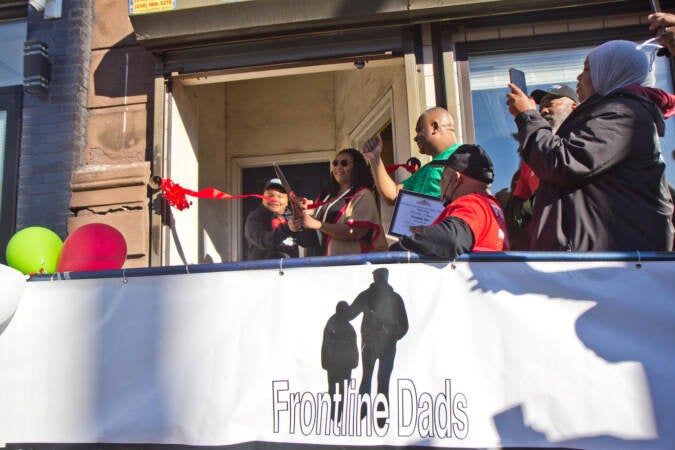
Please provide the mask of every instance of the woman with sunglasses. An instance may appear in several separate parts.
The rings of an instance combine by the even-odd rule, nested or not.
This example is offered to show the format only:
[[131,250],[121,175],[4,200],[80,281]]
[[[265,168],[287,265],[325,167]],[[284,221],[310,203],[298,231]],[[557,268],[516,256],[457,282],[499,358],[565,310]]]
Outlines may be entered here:
[[374,181],[370,170],[362,154],[356,149],[348,148],[340,151],[332,162],[331,178],[327,186],[317,199],[319,206],[314,211],[313,215],[306,214],[296,226],[316,230],[321,250],[320,254],[329,256],[336,255],[386,251],[387,247],[374,194]]

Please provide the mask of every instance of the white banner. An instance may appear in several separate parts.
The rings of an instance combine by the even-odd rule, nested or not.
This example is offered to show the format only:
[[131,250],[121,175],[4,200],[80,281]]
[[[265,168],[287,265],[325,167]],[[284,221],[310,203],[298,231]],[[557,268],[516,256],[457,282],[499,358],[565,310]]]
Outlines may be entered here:
[[[143,443],[254,447],[263,443],[357,446],[416,445],[459,448],[514,446],[608,449],[675,449],[675,302],[673,298],[675,261],[634,263],[621,262],[461,262],[454,265],[432,264],[369,265],[275,270],[258,270],[141,277],[47,281],[27,282],[17,310],[0,336],[0,444],[43,443]],[[335,380],[349,379],[331,397],[328,376]],[[340,415],[331,420],[331,409]]]
[[0,264],[0,286],[2,290],[0,297],[0,334],[4,330],[16,311],[20,299],[26,284],[26,280],[22,273],[10,267]]

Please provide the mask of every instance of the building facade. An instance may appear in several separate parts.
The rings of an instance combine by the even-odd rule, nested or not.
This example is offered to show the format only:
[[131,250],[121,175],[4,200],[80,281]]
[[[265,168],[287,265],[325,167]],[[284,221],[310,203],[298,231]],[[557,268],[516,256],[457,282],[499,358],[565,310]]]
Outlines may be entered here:
[[[386,162],[402,163],[417,153],[412,138],[419,113],[434,105],[447,107],[456,118],[459,140],[483,144],[497,164],[494,192],[507,187],[518,164],[513,120],[504,106],[509,67],[525,70],[529,90],[564,83],[574,86],[588,48],[611,39],[648,40],[649,2],[633,0],[484,0],[480,1],[380,0],[251,0],[229,1],[205,0],[49,0],[42,10],[28,2],[15,2],[15,12],[25,8],[26,40],[46,42],[52,76],[46,92],[34,93],[14,87],[22,96],[16,162],[6,155],[2,194],[17,200],[11,209],[16,218],[2,225],[3,240],[24,226],[44,225],[63,236],[84,223],[107,222],[122,231],[129,245],[127,267],[235,261],[243,258],[243,220],[251,204],[244,201],[196,200],[187,211],[173,211],[160,201],[152,177],[169,178],[191,190],[213,187],[232,194],[258,193],[274,162],[281,163],[299,192],[311,198],[327,174],[327,163],[338,148],[355,147],[379,131],[385,139]],[[675,137],[670,126],[662,145],[670,182],[675,183],[674,159]],[[655,67],[659,86],[672,91],[671,60],[658,57]],[[392,210],[382,204],[383,221],[387,224]],[[61,17],[52,17],[53,3],[60,3]],[[16,168],[18,183],[13,183],[7,167]],[[675,8],[674,2],[661,1],[663,9]]]

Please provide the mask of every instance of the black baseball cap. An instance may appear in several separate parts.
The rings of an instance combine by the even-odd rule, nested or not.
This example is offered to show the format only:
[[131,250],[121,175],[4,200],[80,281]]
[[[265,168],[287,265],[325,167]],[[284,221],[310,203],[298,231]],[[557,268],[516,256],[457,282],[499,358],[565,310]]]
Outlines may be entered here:
[[447,160],[432,160],[430,164],[436,166],[448,166],[458,172],[475,179],[490,184],[494,181],[494,169],[493,164],[489,156],[480,145],[468,144],[464,144],[459,147]]
[[570,86],[564,85],[556,84],[549,90],[534,90],[531,94],[531,96],[538,105],[544,97],[548,95],[556,97],[556,98],[567,97],[571,99],[576,103],[580,102],[579,101],[576,92]]
[[276,178],[274,178],[267,181],[264,187],[263,191],[270,189],[276,190],[283,193],[287,193],[280,179]]

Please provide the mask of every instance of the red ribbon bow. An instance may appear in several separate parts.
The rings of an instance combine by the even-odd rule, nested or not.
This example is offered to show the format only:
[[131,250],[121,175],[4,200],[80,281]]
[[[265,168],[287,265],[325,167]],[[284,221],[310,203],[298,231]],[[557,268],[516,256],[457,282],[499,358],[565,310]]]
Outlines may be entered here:
[[405,164],[396,164],[388,166],[386,168],[387,173],[393,173],[396,169],[401,168],[405,169],[412,174],[416,172],[420,168],[421,164],[420,160],[414,157],[412,157],[407,160]]
[[186,198],[187,195],[198,198],[217,199],[232,199],[253,197],[263,199],[270,201],[274,201],[274,199],[265,196],[261,194],[253,194],[231,195],[213,188],[207,188],[195,191],[184,188],[171,180],[170,178],[161,180],[161,189],[164,197],[171,206],[181,210],[187,209],[193,203]]

